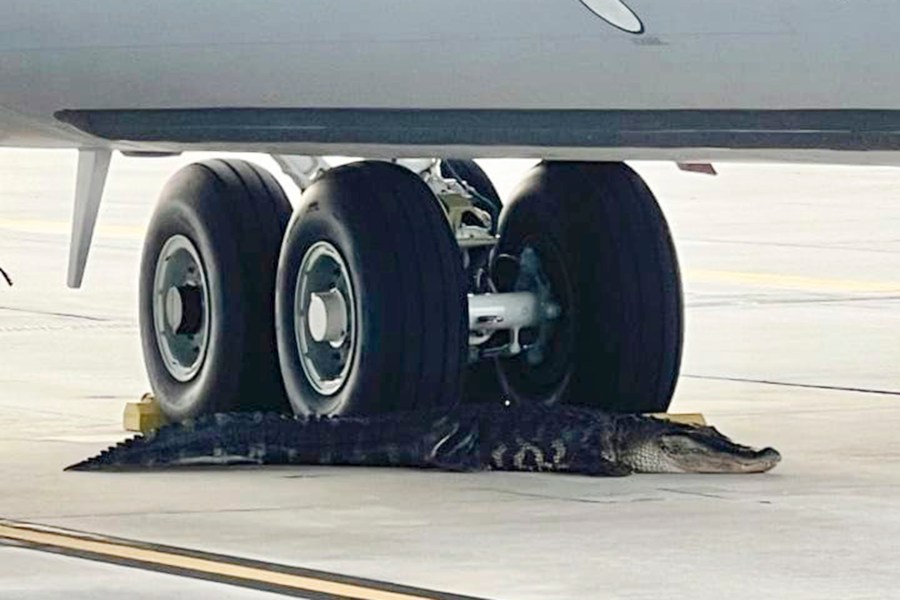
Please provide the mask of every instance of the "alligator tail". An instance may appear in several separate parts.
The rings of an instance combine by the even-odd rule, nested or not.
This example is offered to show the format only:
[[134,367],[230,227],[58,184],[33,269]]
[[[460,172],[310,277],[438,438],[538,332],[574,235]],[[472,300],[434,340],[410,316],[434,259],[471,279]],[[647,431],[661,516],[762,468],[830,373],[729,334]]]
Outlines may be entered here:
[[431,467],[470,470],[478,467],[473,436],[459,430],[459,423],[445,418],[396,418],[374,417],[301,418],[271,413],[229,413],[207,416],[167,426],[143,436],[137,436],[113,446],[93,457],[70,466],[66,470],[78,471],[244,464],[287,465],[291,464]]

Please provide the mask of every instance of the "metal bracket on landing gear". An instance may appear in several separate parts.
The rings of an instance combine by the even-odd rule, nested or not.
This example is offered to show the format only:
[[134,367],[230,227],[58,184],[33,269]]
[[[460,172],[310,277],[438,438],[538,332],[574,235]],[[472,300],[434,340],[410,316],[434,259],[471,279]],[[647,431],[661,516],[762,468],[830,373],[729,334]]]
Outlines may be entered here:
[[[544,324],[559,317],[560,307],[552,302],[542,302],[540,295],[529,290],[509,293],[473,294],[468,295],[469,319],[469,342],[475,351],[474,360],[498,356],[510,357],[525,352],[531,362],[534,353],[537,363],[543,358],[542,348]],[[476,348],[489,340],[496,331],[509,331],[509,342],[497,348]],[[521,331],[528,328],[538,328],[538,337],[535,343],[524,346],[520,340]]]
[[271,154],[270,155],[281,168],[284,174],[291,178],[301,191],[305,191],[313,182],[313,181],[332,166],[320,156],[288,155]]
[[428,185],[443,207],[451,228],[455,235],[459,246],[464,249],[492,246],[496,244],[496,237],[490,233],[491,215],[485,211],[475,207],[472,201],[474,190],[467,184],[452,178],[446,178],[441,174],[440,159],[397,159],[393,162],[414,172]]
[[[469,295],[469,341],[473,361],[497,356],[510,357],[524,352],[529,364],[539,364],[544,358],[544,349],[550,336],[551,324],[561,316],[562,309],[553,296],[550,284],[543,272],[538,255],[532,248],[526,246],[518,259],[518,273],[513,292],[505,293]],[[495,348],[486,344],[496,331],[509,330],[509,342]],[[537,335],[533,342],[524,345],[520,339],[521,331],[527,328],[537,329]]]
[[67,285],[71,288],[81,287],[99,208],[111,159],[111,150],[107,149],[79,149],[74,209],[68,268]]

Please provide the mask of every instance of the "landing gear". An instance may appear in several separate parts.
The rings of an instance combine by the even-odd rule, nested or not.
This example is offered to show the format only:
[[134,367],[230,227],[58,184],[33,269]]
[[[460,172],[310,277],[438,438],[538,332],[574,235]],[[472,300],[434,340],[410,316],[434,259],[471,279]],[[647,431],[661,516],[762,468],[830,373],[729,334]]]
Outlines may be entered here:
[[[633,171],[621,163],[541,163],[528,174],[505,209],[496,235],[500,198],[477,164],[465,160],[386,162],[364,161],[303,174],[304,201],[292,218],[285,195],[270,175],[247,162],[217,160],[192,165],[177,173],[165,189],[149,229],[141,269],[141,326],[145,359],[153,388],[166,416],[174,421],[220,410],[290,410],[303,415],[368,414],[456,404],[459,400],[586,404],[615,412],[665,411],[671,398],[679,370],[682,334],[682,301],[677,261],[667,225],[650,191]],[[302,163],[284,158],[292,168]]]
[[623,163],[566,163],[544,162],[533,169],[517,189],[503,216],[495,257],[512,257],[519,261],[518,273],[497,279],[501,291],[527,291],[540,295],[549,281],[549,292],[560,309],[559,317],[542,330],[532,332],[531,349],[516,356],[497,359],[497,371],[504,394],[517,401],[546,403],[571,402],[619,412],[664,412],[669,405],[679,372],[682,340],[682,298],[677,260],[668,227],[652,194],[638,175]]
[[445,216],[429,187],[412,171],[392,164],[366,161],[329,170],[306,190],[302,205],[292,219],[281,250],[276,289],[276,320],[278,351],[284,382],[293,411],[299,414],[365,414],[437,406],[451,406],[457,401],[467,354],[465,285],[461,257]]
[[274,331],[274,281],[279,245],[292,209],[279,185],[267,172],[245,161],[214,160],[187,166],[172,178],[161,195],[146,236],[140,274],[140,321],[144,359],[153,391],[167,419],[178,421],[205,413],[236,410],[281,410],[287,407],[278,369]]

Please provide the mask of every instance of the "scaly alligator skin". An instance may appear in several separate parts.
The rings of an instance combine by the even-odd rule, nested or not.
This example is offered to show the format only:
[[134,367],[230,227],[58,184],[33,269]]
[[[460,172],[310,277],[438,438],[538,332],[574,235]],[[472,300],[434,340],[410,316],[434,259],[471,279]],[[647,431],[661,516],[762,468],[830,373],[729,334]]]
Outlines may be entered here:
[[769,471],[781,457],[773,448],[758,450],[736,444],[713,428],[679,424],[637,415],[613,415],[590,409],[567,406],[545,407],[507,407],[500,405],[464,405],[457,408],[361,417],[304,418],[264,413],[238,413],[220,414],[168,426],[144,436],[136,436],[66,470],[103,470],[232,464],[283,464],[385,466],[435,468],[458,471],[490,470],[567,472],[598,476],[620,476],[632,473],[736,473]]

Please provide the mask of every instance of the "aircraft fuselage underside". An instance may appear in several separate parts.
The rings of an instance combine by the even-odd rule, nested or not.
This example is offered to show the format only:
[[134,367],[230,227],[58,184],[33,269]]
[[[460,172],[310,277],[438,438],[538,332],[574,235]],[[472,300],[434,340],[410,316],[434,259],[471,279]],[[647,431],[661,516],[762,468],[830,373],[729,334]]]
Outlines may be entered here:
[[0,39],[0,146],[112,147],[125,150],[174,151],[191,149],[252,150],[288,154],[338,154],[374,156],[521,156],[562,159],[778,160],[894,164],[900,144],[900,86],[894,58],[900,53],[900,4],[873,1],[811,0],[778,1],[616,0],[419,1],[385,0],[246,3],[212,1],[166,2],[99,0],[74,7],[61,0],[3,3],[4,34]]

